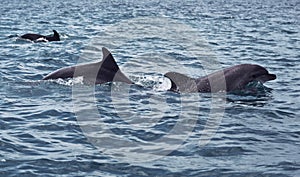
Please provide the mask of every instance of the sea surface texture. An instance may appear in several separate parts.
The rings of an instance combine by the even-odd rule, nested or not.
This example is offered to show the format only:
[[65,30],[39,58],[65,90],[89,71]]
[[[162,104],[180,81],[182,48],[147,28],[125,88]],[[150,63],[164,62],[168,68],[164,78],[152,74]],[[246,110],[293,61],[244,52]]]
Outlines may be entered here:
[[[218,0],[159,1],[133,0],[108,1],[96,0],[78,1],[80,0],[14,1],[3,0],[0,7],[0,154],[0,176],[127,176],[231,176],[300,176],[300,0],[232,0],[228,1]],[[246,89],[232,93],[177,93],[168,91],[171,82],[163,76],[166,72],[174,71],[196,78],[235,65],[243,63],[257,64],[266,68],[269,72],[277,75],[277,79],[264,83],[250,83]],[[83,63],[102,61],[102,47],[106,47],[112,54],[123,73],[137,84],[131,85],[116,82],[99,85],[84,82],[83,78],[47,80],[42,80],[46,75],[60,68]],[[19,38],[22,34],[33,33],[45,35],[53,35],[52,29],[58,31],[61,41],[49,42],[33,42]]]

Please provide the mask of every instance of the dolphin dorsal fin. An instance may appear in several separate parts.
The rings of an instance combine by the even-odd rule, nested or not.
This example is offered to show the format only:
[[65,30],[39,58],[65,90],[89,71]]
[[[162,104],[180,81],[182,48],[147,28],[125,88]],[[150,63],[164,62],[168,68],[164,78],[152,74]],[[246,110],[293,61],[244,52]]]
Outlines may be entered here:
[[183,74],[175,72],[169,72],[163,75],[171,80],[171,86],[170,90],[172,91],[179,92],[194,92],[198,90],[197,87],[197,83],[196,85],[195,79],[189,77]]
[[103,47],[102,46],[103,59],[105,59],[108,55],[112,54],[110,52],[107,48]]
[[109,69],[111,71],[116,72],[120,69],[119,68],[114,58],[111,53],[107,48],[103,47],[102,50],[103,56],[102,65],[101,67]]
[[53,36],[54,40],[56,41],[60,41],[60,37],[58,32],[55,30],[53,30],[54,35]]
[[133,82],[124,75],[121,71],[114,58],[109,50],[104,47],[102,49],[103,57],[103,59],[100,63],[100,67],[97,75],[97,79],[96,83],[100,83],[98,84],[115,81],[119,82],[123,82],[131,84],[133,84]]

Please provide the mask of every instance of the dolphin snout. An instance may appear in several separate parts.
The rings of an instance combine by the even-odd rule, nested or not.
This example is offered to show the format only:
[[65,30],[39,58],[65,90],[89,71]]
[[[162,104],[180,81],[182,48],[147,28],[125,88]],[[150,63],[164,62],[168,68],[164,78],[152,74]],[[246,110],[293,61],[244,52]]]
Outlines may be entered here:
[[255,79],[257,81],[259,81],[263,83],[271,80],[275,80],[276,79],[276,75],[274,74],[268,74],[270,73],[266,74],[260,76]]
[[270,79],[270,80],[274,80],[278,77],[274,74],[270,74],[268,75]]

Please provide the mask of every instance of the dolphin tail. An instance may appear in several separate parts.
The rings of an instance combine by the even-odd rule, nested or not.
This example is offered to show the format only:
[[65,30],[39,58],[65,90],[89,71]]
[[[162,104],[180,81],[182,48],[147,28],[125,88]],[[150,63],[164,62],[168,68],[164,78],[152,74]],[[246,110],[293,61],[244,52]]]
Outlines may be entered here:
[[174,72],[169,72],[164,75],[164,76],[171,80],[171,86],[170,90],[172,91],[179,92],[193,92],[198,91],[197,87],[196,80],[185,75],[180,73]]

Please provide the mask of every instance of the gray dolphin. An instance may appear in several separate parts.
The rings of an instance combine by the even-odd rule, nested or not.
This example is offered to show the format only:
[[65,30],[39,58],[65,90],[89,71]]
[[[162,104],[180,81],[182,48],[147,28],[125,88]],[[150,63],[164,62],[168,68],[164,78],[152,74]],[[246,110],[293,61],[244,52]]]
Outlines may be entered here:
[[171,86],[170,90],[177,92],[212,92],[227,91],[227,92],[244,89],[247,84],[254,81],[258,81],[264,83],[264,82],[276,79],[276,74],[271,74],[263,67],[259,65],[251,64],[239,64],[241,65],[236,65],[213,73],[206,76],[194,79],[182,74],[174,72],[169,72],[163,75],[171,80]]
[[[263,67],[258,65],[252,64],[239,64],[213,73],[206,76],[195,79],[179,73],[173,72],[169,72],[163,75],[171,80],[171,86],[170,91],[181,92],[210,92],[227,91],[227,92],[244,89],[247,84],[254,81],[264,82],[276,79],[276,74],[271,74]],[[82,76],[85,83],[94,84],[101,84],[109,82],[122,82],[130,84],[135,84],[131,80],[126,77],[121,71],[111,53],[107,49],[103,47],[102,49],[103,55],[103,60],[98,62],[78,65],[63,68],[55,71],[49,74],[43,78],[43,80],[54,79],[62,78],[62,79]]]
[[41,42],[54,41],[60,41],[60,37],[59,33],[55,30],[52,31],[54,32],[53,36],[46,36],[38,34],[34,34],[30,33],[22,35],[21,38],[26,39],[37,42]]
[[133,84],[133,82],[129,79],[122,73],[112,55],[107,49],[103,47],[102,50],[103,54],[103,58],[102,61],[97,62],[72,66],[59,69],[49,74],[43,78],[43,80],[54,79],[62,78],[62,79],[82,76],[83,77],[83,81],[84,83],[95,84],[103,84],[103,83],[115,81],[116,82],[124,82],[129,84]]

